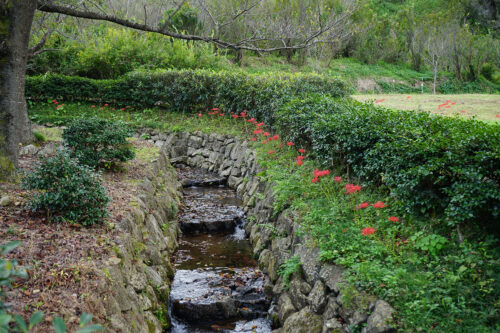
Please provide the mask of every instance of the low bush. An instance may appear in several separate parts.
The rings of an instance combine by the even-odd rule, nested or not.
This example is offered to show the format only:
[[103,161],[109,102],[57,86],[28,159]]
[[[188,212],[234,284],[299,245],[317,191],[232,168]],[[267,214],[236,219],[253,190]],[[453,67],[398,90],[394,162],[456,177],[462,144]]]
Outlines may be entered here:
[[113,164],[119,161],[123,162],[134,158],[134,152],[126,139],[133,134],[131,129],[122,122],[117,122],[96,118],[85,119],[81,118],[75,120],[64,130],[63,135],[64,142],[71,152],[71,156],[76,157],[84,164],[95,168],[101,164],[109,168]]
[[346,96],[348,89],[344,82],[340,80],[315,74],[269,74],[251,75],[241,72],[215,72],[203,70],[169,70],[153,72],[136,72],[116,80],[97,80],[59,75],[49,75],[28,77],[26,81],[26,96],[34,100],[94,101],[142,108],[157,105],[162,105],[173,111],[193,112],[207,108],[218,107],[228,112],[248,110],[271,125],[275,110],[293,96],[302,96],[314,93],[336,97]]
[[443,214],[450,225],[472,221],[490,221],[485,224],[498,228],[489,222],[498,219],[500,212],[500,133],[498,125],[491,125],[476,121],[436,116],[422,112],[388,110],[346,99],[339,100],[316,96],[303,99],[294,99],[277,111],[277,127],[285,139],[310,147],[324,166],[340,166],[370,184],[386,186],[392,195],[398,199],[407,211],[434,216]]
[[105,190],[101,185],[99,175],[88,166],[80,164],[78,160],[70,157],[68,153],[61,150],[53,157],[46,158],[31,172],[26,174],[23,179],[23,187],[30,190],[37,190],[28,203],[28,207],[33,211],[45,211],[49,219],[55,221],[63,220],[73,223],[79,223],[83,225],[91,225],[97,223],[101,223],[108,214],[106,207],[110,200],[107,196]]

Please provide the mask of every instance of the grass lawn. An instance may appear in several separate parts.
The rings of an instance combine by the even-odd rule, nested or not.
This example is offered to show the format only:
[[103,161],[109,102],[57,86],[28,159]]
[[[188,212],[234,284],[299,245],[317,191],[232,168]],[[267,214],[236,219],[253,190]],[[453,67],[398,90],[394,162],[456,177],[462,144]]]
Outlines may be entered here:
[[[488,122],[495,122],[500,123],[500,95],[484,94],[435,95],[428,94],[369,94],[365,95],[353,95],[352,97],[360,101],[371,101],[383,107],[404,110],[426,110],[436,114],[471,118],[471,117]],[[447,104],[439,108],[437,107],[443,104]]]

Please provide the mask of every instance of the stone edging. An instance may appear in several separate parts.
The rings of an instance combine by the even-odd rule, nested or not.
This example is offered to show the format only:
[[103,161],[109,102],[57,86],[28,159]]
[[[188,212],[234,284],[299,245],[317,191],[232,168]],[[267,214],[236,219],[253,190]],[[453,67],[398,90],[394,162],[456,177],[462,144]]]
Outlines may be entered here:
[[[275,303],[273,314],[274,326],[281,327],[274,332],[288,333],[301,332],[317,333],[336,332],[352,332],[354,327],[362,328],[361,333],[387,333],[397,331],[388,324],[392,319],[393,308],[386,302],[364,292],[358,292],[348,295],[340,289],[343,271],[342,267],[329,264],[323,265],[317,260],[319,252],[318,248],[313,246],[310,237],[301,238],[296,235],[299,225],[295,223],[290,211],[285,210],[273,218],[273,193],[270,185],[260,181],[256,175],[261,171],[256,160],[256,152],[247,146],[247,142],[234,137],[215,134],[205,134],[198,132],[192,134],[184,132],[170,133],[160,133],[154,130],[145,130],[145,134],[170,157],[172,163],[182,163],[216,172],[228,179],[228,185],[236,189],[238,194],[243,200],[245,210],[252,218],[245,227],[254,248],[254,255],[258,260],[260,268],[269,276],[274,285],[273,292]],[[300,257],[302,272],[293,274],[287,291],[282,287],[281,278],[277,273],[278,268],[293,255]],[[261,224],[271,224],[273,228],[262,228]]]
[[102,277],[95,293],[91,294],[85,299],[86,307],[97,318],[107,318],[104,324],[109,332],[139,332],[162,333],[170,324],[167,308],[170,286],[174,271],[168,259],[178,246],[177,239],[180,232],[176,219],[177,208],[181,197],[181,185],[177,179],[177,175],[164,152],[160,152],[151,170],[140,186],[142,191],[131,204],[132,208],[130,213],[115,224],[120,233],[117,245],[112,248],[116,256],[109,259],[106,266],[102,268]]

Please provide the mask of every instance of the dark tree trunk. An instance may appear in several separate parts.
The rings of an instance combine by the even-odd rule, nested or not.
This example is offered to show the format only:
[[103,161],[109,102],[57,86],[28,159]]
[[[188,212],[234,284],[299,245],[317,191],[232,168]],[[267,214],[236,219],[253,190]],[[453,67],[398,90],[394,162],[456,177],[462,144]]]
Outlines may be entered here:
[[29,142],[32,138],[31,126],[28,116],[26,102],[24,94],[25,88],[25,74],[28,55],[28,45],[32,21],[37,4],[37,0],[0,0],[0,178],[5,178],[10,176],[18,161],[19,144]]

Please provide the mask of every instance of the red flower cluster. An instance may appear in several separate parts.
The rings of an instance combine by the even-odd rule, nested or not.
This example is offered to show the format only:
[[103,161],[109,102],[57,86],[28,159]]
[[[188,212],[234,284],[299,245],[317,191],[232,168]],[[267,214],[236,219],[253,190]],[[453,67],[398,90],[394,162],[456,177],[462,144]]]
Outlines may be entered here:
[[395,223],[400,221],[398,217],[392,216],[388,218],[388,220]]
[[287,145],[290,146],[294,146],[294,143],[290,141],[291,142],[287,142]]
[[321,177],[326,176],[330,174],[330,171],[328,170],[320,170],[316,169],[313,173],[314,178],[312,179],[312,183],[317,183]]
[[345,194],[350,194],[355,193],[361,191],[362,187],[358,185],[350,184],[346,184],[345,187]]
[[373,203],[373,207],[377,209],[381,209],[386,207],[386,204],[382,203],[384,202],[379,201],[377,202],[374,204]]
[[297,155],[296,161],[296,165],[299,166],[303,165],[303,162],[304,156],[300,156],[302,155],[298,156]]
[[274,154],[275,151],[274,150],[270,150],[268,153],[268,155],[270,155]]
[[342,182],[342,178],[340,176],[336,176],[335,178],[334,176],[334,182],[338,183]]
[[377,229],[375,229],[371,227],[367,227],[362,230],[362,234],[365,236],[369,236],[370,234],[374,234],[376,230]]
[[299,151],[298,152],[302,154],[306,152],[306,150],[302,148],[297,150]]
[[371,206],[369,203],[365,202],[362,203],[356,206],[356,208],[357,210],[362,209],[363,209],[367,208]]

